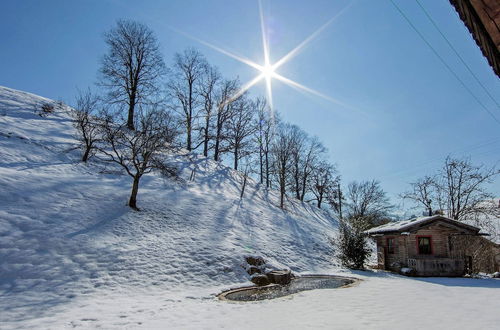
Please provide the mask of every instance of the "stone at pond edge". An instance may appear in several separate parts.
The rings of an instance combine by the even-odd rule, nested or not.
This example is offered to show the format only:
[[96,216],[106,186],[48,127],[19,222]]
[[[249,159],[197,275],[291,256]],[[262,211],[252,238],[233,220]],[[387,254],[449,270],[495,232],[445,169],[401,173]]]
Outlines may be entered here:
[[270,284],[269,278],[265,275],[256,275],[252,277],[251,280],[253,283],[259,286],[264,286]]
[[254,266],[261,266],[265,264],[265,260],[262,257],[258,256],[247,256],[245,259],[248,264]]
[[262,272],[263,271],[259,268],[255,266],[249,266],[247,270],[247,272],[249,275],[258,274],[256,273],[261,274]]
[[284,285],[289,284],[291,280],[291,271],[289,270],[274,270],[276,271],[271,271],[266,274],[270,282],[272,283]]

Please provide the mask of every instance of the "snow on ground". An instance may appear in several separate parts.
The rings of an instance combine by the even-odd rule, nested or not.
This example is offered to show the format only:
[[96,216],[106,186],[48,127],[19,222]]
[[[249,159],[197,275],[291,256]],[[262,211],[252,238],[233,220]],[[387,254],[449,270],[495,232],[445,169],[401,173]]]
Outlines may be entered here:
[[[358,273],[353,276],[365,279],[360,285],[351,288],[305,292],[275,300],[252,303],[231,303],[218,301],[214,295],[224,289],[248,283],[248,277],[241,266],[247,254],[261,255],[276,267],[290,267],[294,272],[324,273],[342,272],[331,259],[332,252],[328,239],[335,234],[336,221],[317,208],[290,200],[286,213],[278,209],[276,192],[268,192],[253,181],[248,184],[244,200],[239,199],[241,177],[237,172],[201,157],[177,155],[170,158],[182,171],[183,182],[173,182],[152,174],[142,179],[138,202],[143,211],[137,213],[125,206],[131,183],[129,177],[104,168],[102,164],[78,164],[79,153],[75,148],[74,131],[67,110],[61,109],[43,118],[34,112],[34,104],[51,101],[31,94],[0,87],[0,328],[170,328],[252,328],[260,326],[282,328],[372,328],[456,325],[465,328],[492,329],[500,323],[498,308],[500,281],[492,279],[411,279],[385,273]],[[188,181],[194,168],[196,173],[194,181]],[[419,323],[413,323],[412,315],[419,315]]]
[[105,289],[95,295],[78,298],[65,305],[57,307],[53,313],[22,323],[25,327],[48,328],[83,328],[198,329],[422,329],[499,329],[498,299],[500,292],[500,281],[491,279],[449,278],[408,278],[383,272],[375,273],[361,272],[353,275],[364,280],[359,285],[348,288],[308,291],[272,300],[256,302],[233,302],[219,301],[212,295],[220,291],[222,287],[202,288],[198,290],[158,290],[153,287],[143,290],[133,289],[126,292],[111,292]]

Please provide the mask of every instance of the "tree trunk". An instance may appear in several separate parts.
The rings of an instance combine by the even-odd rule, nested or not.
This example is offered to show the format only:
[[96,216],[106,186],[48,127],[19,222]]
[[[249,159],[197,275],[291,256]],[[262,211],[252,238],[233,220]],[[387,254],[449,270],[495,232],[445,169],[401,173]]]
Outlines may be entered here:
[[130,130],[134,130],[135,129],[134,124],[134,120],[135,102],[135,95],[133,92],[129,98],[129,106],[128,115],[127,126]]
[[304,201],[306,190],[308,176],[307,175],[305,169],[304,169],[302,181],[302,189],[300,199],[302,201]]
[[192,150],[191,133],[192,128],[191,127],[191,119],[190,116],[188,120],[187,118],[186,129],[187,127],[187,147],[188,151],[190,151]]
[[341,221],[343,219],[342,210],[342,193],[340,185],[340,181],[337,185],[338,191],[338,203],[339,217]]
[[241,200],[243,198],[247,182],[247,171],[245,171],[244,176],[241,192],[240,197]]
[[215,143],[214,152],[214,159],[215,161],[219,161],[219,155],[220,139],[220,135],[221,131],[220,127],[217,127],[216,139]]
[[206,158],[208,155],[208,150],[209,132],[209,124],[210,124],[209,120],[209,116],[207,115],[206,123],[205,128],[204,145],[203,154]]
[[317,202],[317,207],[321,209],[321,206],[323,198],[323,190],[321,189],[320,193],[319,191],[319,196]]
[[133,179],[133,184],[131,193],[128,205],[132,208],[136,210],[138,210],[137,205],[137,196],[139,185],[140,176],[135,175]]
[[269,171],[269,165],[268,152],[266,152],[265,155],[266,174],[266,187],[269,188],[270,188]]
[[280,179],[280,208],[283,209],[284,205],[284,198],[286,191],[286,183],[285,170],[287,170],[283,167],[281,168]]
[[234,152],[234,169],[237,170],[238,168],[238,149],[239,148],[235,147]]
[[299,171],[298,164],[296,164],[295,167],[294,175],[295,185],[295,189],[296,197],[299,201],[300,199],[300,185],[299,180],[300,182],[299,173],[298,175]]
[[87,146],[82,158],[83,163],[84,162],[87,162],[88,158],[91,148],[92,147]]
[[259,153],[260,171],[260,184],[263,184],[264,180],[263,165],[263,158],[262,147],[260,147],[259,149]]

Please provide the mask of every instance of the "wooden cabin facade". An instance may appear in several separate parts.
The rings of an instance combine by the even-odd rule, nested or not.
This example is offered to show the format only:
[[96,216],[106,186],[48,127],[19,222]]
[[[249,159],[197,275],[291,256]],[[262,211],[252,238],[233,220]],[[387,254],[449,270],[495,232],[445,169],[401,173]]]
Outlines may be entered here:
[[[366,231],[365,233],[376,240],[378,268],[394,271],[416,276],[462,276],[472,269],[473,255],[468,255],[467,246],[471,239],[485,239],[479,235],[480,229],[439,215],[433,216],[386,224]],[[499,267],[493,258],[493,268]]]

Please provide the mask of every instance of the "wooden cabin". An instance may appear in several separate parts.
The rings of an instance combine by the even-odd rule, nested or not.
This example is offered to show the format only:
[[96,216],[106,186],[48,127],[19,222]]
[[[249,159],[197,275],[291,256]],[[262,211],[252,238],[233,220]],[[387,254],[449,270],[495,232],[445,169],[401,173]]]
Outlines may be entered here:
[[[404,274],[418,276],[462,276],[472,270],[473,257],[467,249],[470,244],[471,240],[484,240],[479,228],[439,215],[417,218],[409,220],[390,223],[367,230],[365,233],[376,240],[377,250],[378,268],[400,272]],[[494,263],[493,269],[499,267],[494,258],[491,263]]]

